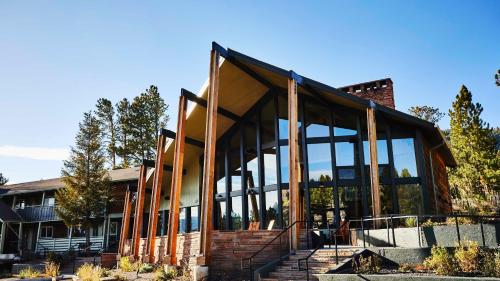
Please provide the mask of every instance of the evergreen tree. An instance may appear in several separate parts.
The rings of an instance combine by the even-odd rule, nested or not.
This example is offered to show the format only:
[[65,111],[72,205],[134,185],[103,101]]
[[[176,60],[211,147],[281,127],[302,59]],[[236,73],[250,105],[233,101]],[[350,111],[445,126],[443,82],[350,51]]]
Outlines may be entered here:
[[5,185],[8,181],[8,178],[4,177],[2,173],[0,173],[0,186],[1,186]]
[[161,97],[156,86],[152,85],[145,92],[134,98],[130,107],[131,132],[130,145],[132,160],[136,164],[140,163],[143,159],[155,159],[156,145],[160,128],[166,126],[170,116],[166,115],[167,106]]
[[107,153],[109,157],[109,161],[113,170],[116,166],[116,157],[117,153],[116,140],[116,135],[115,112],[113,105],[109,99],[101,98],[97,101],[95,113],[100,123],[103,134],[103,139],[106,146]]
[[440,109],[429,106],[423,105],[425,106],[413,106],[408,110],[410,114],[424,120],[434,123],[437,123],[446,115],[438,110]]
[[66,188],[60,189],[56,192],[56,213],[64,222],[68,226],[79,226],[85,230],[87,250],[88,251],[90,243],[90,228],[93,223],[98,222],[105,208],[111,197],[111,187],[109,175],[105,167],[106,158],[102,142],[102,135],[99,120],[89,112],[84,114],[84,119],[79,125],[79,131],[75,139],[77,143],[71,149],[69,159],[64,162],[62,170],[62,180]]
[[481,114],[483,110],[482,106],[478,103],[473,103],[472,98],[472,93],[463,85],[449,112],[450,120],[450,131],[451,149],[457,161],[458,166],[450,171],[450,184],[455,189],[453,193],[464,203],[464,208],[471,210],[478,209],[481,211],[490,211],[499,206],[492,206],[491,199],[497,195],[499,191],[500,171],[500,154],[496,148],[496,142],[493,131],[481,118]]
[[132,124],[131,126],[130,107],[130,102],[125,98],[116,104],[117,124],[117,149],[117,154],[121,157],[122,161],[120,166],[124,168],[130,167],[131,157],[132,151],[130,147],[131,130]]
[[495,82],[497,86],[500,86],[500,68],[495,75]]

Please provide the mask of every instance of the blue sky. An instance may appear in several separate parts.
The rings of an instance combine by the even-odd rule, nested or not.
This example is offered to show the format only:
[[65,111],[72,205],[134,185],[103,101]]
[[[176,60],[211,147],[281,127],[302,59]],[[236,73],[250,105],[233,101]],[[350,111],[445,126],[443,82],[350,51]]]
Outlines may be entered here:
[[[438,107],[446,113],[461,84],[465,84],[473,93],[474,99],[484,105],[484,119],[495,126],[500,126],[500,87],[494,86],[493,75],[500,66],[500,1],[318,1],[312,2],[284,1],[177,2],[153,1],[0,1],[0,171],[14,182],[20,182],[60,176],[61,162],[74,139],[82,113],[92,109],[98,97],[105,97],[115,102],[124,97],[132,98],[152,84],[157,85],[163,97],[170,105],[170,115],[175,119],[178,94],[181,86],[196,92],[207,77],[211,41],[216,41],[222,45],[334,86],[340,86],[387,77],[393,78],[397,108],[405,112],[409,106],[425,104]],[[440,127],[448,127],[448,118],[444,118]]]

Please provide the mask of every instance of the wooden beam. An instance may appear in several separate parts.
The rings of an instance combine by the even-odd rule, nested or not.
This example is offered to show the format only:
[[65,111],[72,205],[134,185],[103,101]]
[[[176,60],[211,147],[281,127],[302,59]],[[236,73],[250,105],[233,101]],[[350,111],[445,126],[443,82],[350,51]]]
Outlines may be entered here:
[[177,263],[176,253],[178,226],[179,228],[179,213],[180,201],[182,186],[182,172],[184,157],[185,127],[186,122],[187,100],[184,96],[181,95],[179,101],[177,124],[177,133],[175,143],[172,178],[171,185],[170,203],[169,226],[167,240],[167,251],[166,262],[171,265],[176,265]]
[[[181,91],[182,95],[186,97],[189,100],[196,103],[201,106],[205,107],[206,109],[207,105],[207,101],[203,99],[195,94],[185,89],[181,89]],[[236,122],[240,120],[240,116],[228,110],[221,107],[220,106],[217,110],[218,114],[219,114]],[[187,140],[186,138],[186,142],[187,144]]]
[[[298,105],[297,82],[296,80],[290,78],[288,81],[288,130],[289,134],[288,137],[289,143],[288,147],[289,161],[289,195],[290,199],[289,212],[289,221],[290,225],[299,220],[300,220],[300,201],[299,178],[299,173],[300,165],[298,157]],[[291,250],[298,250],[300,229],[298,224],[295,224],[291,231],[290,246]]]
[[[185,136],[185,142],[186,144],[190,144],[201,148],[204,148],[204,143],[201,141],[188,137]],[[176,133],[170,130],[162,128],[161,130],[161,134],[163,134],[169,138],[175,140],[176,136]]]
[[139,250],[141,233],[143,222],[143,215],[144,203],[146,191],[147,169],[147,165],[141,165],[139,178],[138,181],[138,187],[135,206],[135,212],[133,229],[132,242],[132,254],[137,261],[140,256]]
[[145,261],[151,263],[155,262],[154,252],[155,248],[156,236],[156,231],[158,219],[158,213],[161,197],[161,192],[163,177],[164,169],[158,169],[158,167],[163,167],[164,163],[164,154],[166,143],[166,136],[160,134],[158,141],[157,149],[156,162],[156,167],[154,171],[154,178],[149,217],[148,230],[146,249],[146,256]]
[[[157,163],[153,160],[151,160],[143,159],[143,165],[145,165],[147,167],[155,168],[156,164]],[[163,166],[163,170],[166,171],[171,172],[173,171],[173,167],[169,165],[164,164]],[[186,172],[186,169],[182,169],[184,170],[182,171],[185,176]]]
[[128,237],[129,227],[131,208],[132,207],[131,192],[127,190],[125,194],[124,207],[122,215],[122,226],[120,235],[119,248],[119,254],[124,257],[125,251],[125,247],[126,241]]
[[368,137],[370,156],[370,170],[371,188],[373,215],[375,217],[381,216],[381,200],[380,196],[379,175],[378,169],[377,146],[377,135],[375,115],[375,105],[372,101],[367,109],[367,121]]
[[219,66],[220,54],[215,50],[211,50],[210,61],[209,87],[208,92],[208,99],[206,119],[205,141],[203,171],[202,194],[202,203],[201,201],[202,216],[200,229],[201,233],[200,240],[200,251],[197,260],[197,264],[204,266],[208,265],[210,260],[210,255],[211,239],[213,228],[212,218],[213,208],[214,169],[215,167],[215,153],[217,137],[216,138],[217,120],[218,97],[219,81]]

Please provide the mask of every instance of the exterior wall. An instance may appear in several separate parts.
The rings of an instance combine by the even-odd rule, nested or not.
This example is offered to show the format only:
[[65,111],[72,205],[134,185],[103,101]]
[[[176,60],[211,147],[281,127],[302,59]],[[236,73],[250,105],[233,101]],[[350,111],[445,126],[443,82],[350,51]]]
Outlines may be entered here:
[[[185,165],[186,173],[183,177],[182,182],[182,188],[180,202],[180,207],[186,207],[199,205],[199,174],[200,166],[197,158],[193,158],[186,161],[185,160],[186,166]],[[170,197],[170,190],[171,178],[169,175],[167,185],[169,186],[162,186],[162,190],[164,190],[166,195],[161,198],[160,206],[160,210],[169,210],[170,199],[165,199],[166,196]],[[149,207],[146,211],[149,212]],[[150,203],[150,196],[148,201]]]
[[380,80],[353,85],[343,87],[339,89],[348,93],[365,99],[369,99],[375,102],[394,109],[395,107],[394,95],[393,88],[393,84],[391,79],[384,79]]
[[[249,257],[263,247],[267,243],[278,235],[281,230],[271,230],[269,231],[264,230],[260,231],[237,231],[231,232],[213,231],[211,250],[212,255],[210,265],[210,275],[212,280],[240,280],[248,277],[248,271],[241,270],[241,259]],[[258,255],[254,261],[254,269],[258,268],[258,264],[262,265],[277,258],[279,253],[279,239],[274,245],[266,248],[262,253]],[[288,241],[282,240],[283,252],[288,253]]]
[[[446,166],[444,160],[439,152],[439,149],[432,151],[432,171],[431,168],[431,160],[429,156],[430,148],[429,143],[425,140],[423,141],[424,149],[424,153],[426,168],[428,187],[429,201],[429,205],[434,212],[436,211],[435,208],[436,205],[435,198],[437,199],[437,210],[439,214],[448,214],[452,212],[451,205],[451,198],[449,185]],[[434,182],[436,186],[436,197],[434,193],[434,188],[432,180],[432,174],[434,177]]]

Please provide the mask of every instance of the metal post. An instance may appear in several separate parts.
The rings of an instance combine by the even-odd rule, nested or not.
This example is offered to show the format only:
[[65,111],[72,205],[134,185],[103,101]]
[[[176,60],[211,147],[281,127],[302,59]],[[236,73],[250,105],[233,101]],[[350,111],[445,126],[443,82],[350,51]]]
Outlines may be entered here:
[[338,248],[336,235],[334,235],[335,247],[336,263],[337,265],[338,263]]
[[458,217],[455,213],[454,217],[455,215],[455,222],[457,234],[458,243],[459,247],[461,245],[461,241],[459,229]]
[[419,246],[420,247],[422,247],[421,235],[420,230],[419,216],[417,215],[416,217],[417,231]]
[[390,245],[390,238],[389,227],[389,223],[387,217],[385,218],[386,222],[387,238],[388,245]]
[[365,234],[364,231],[364,221],[362,216],[361,221],[361,226],[363,241],[363,248],[366,248]]
[[479,217],[480,226],[482,241],[483,243],[483,247],[486,247],[485,238],[483,226],[483,222],[481,217]]
[[390,217],[391,223],[392,233],[393,243],[393,247],[396,247],[396,241],[395,236],[394,223],[392,215]]

